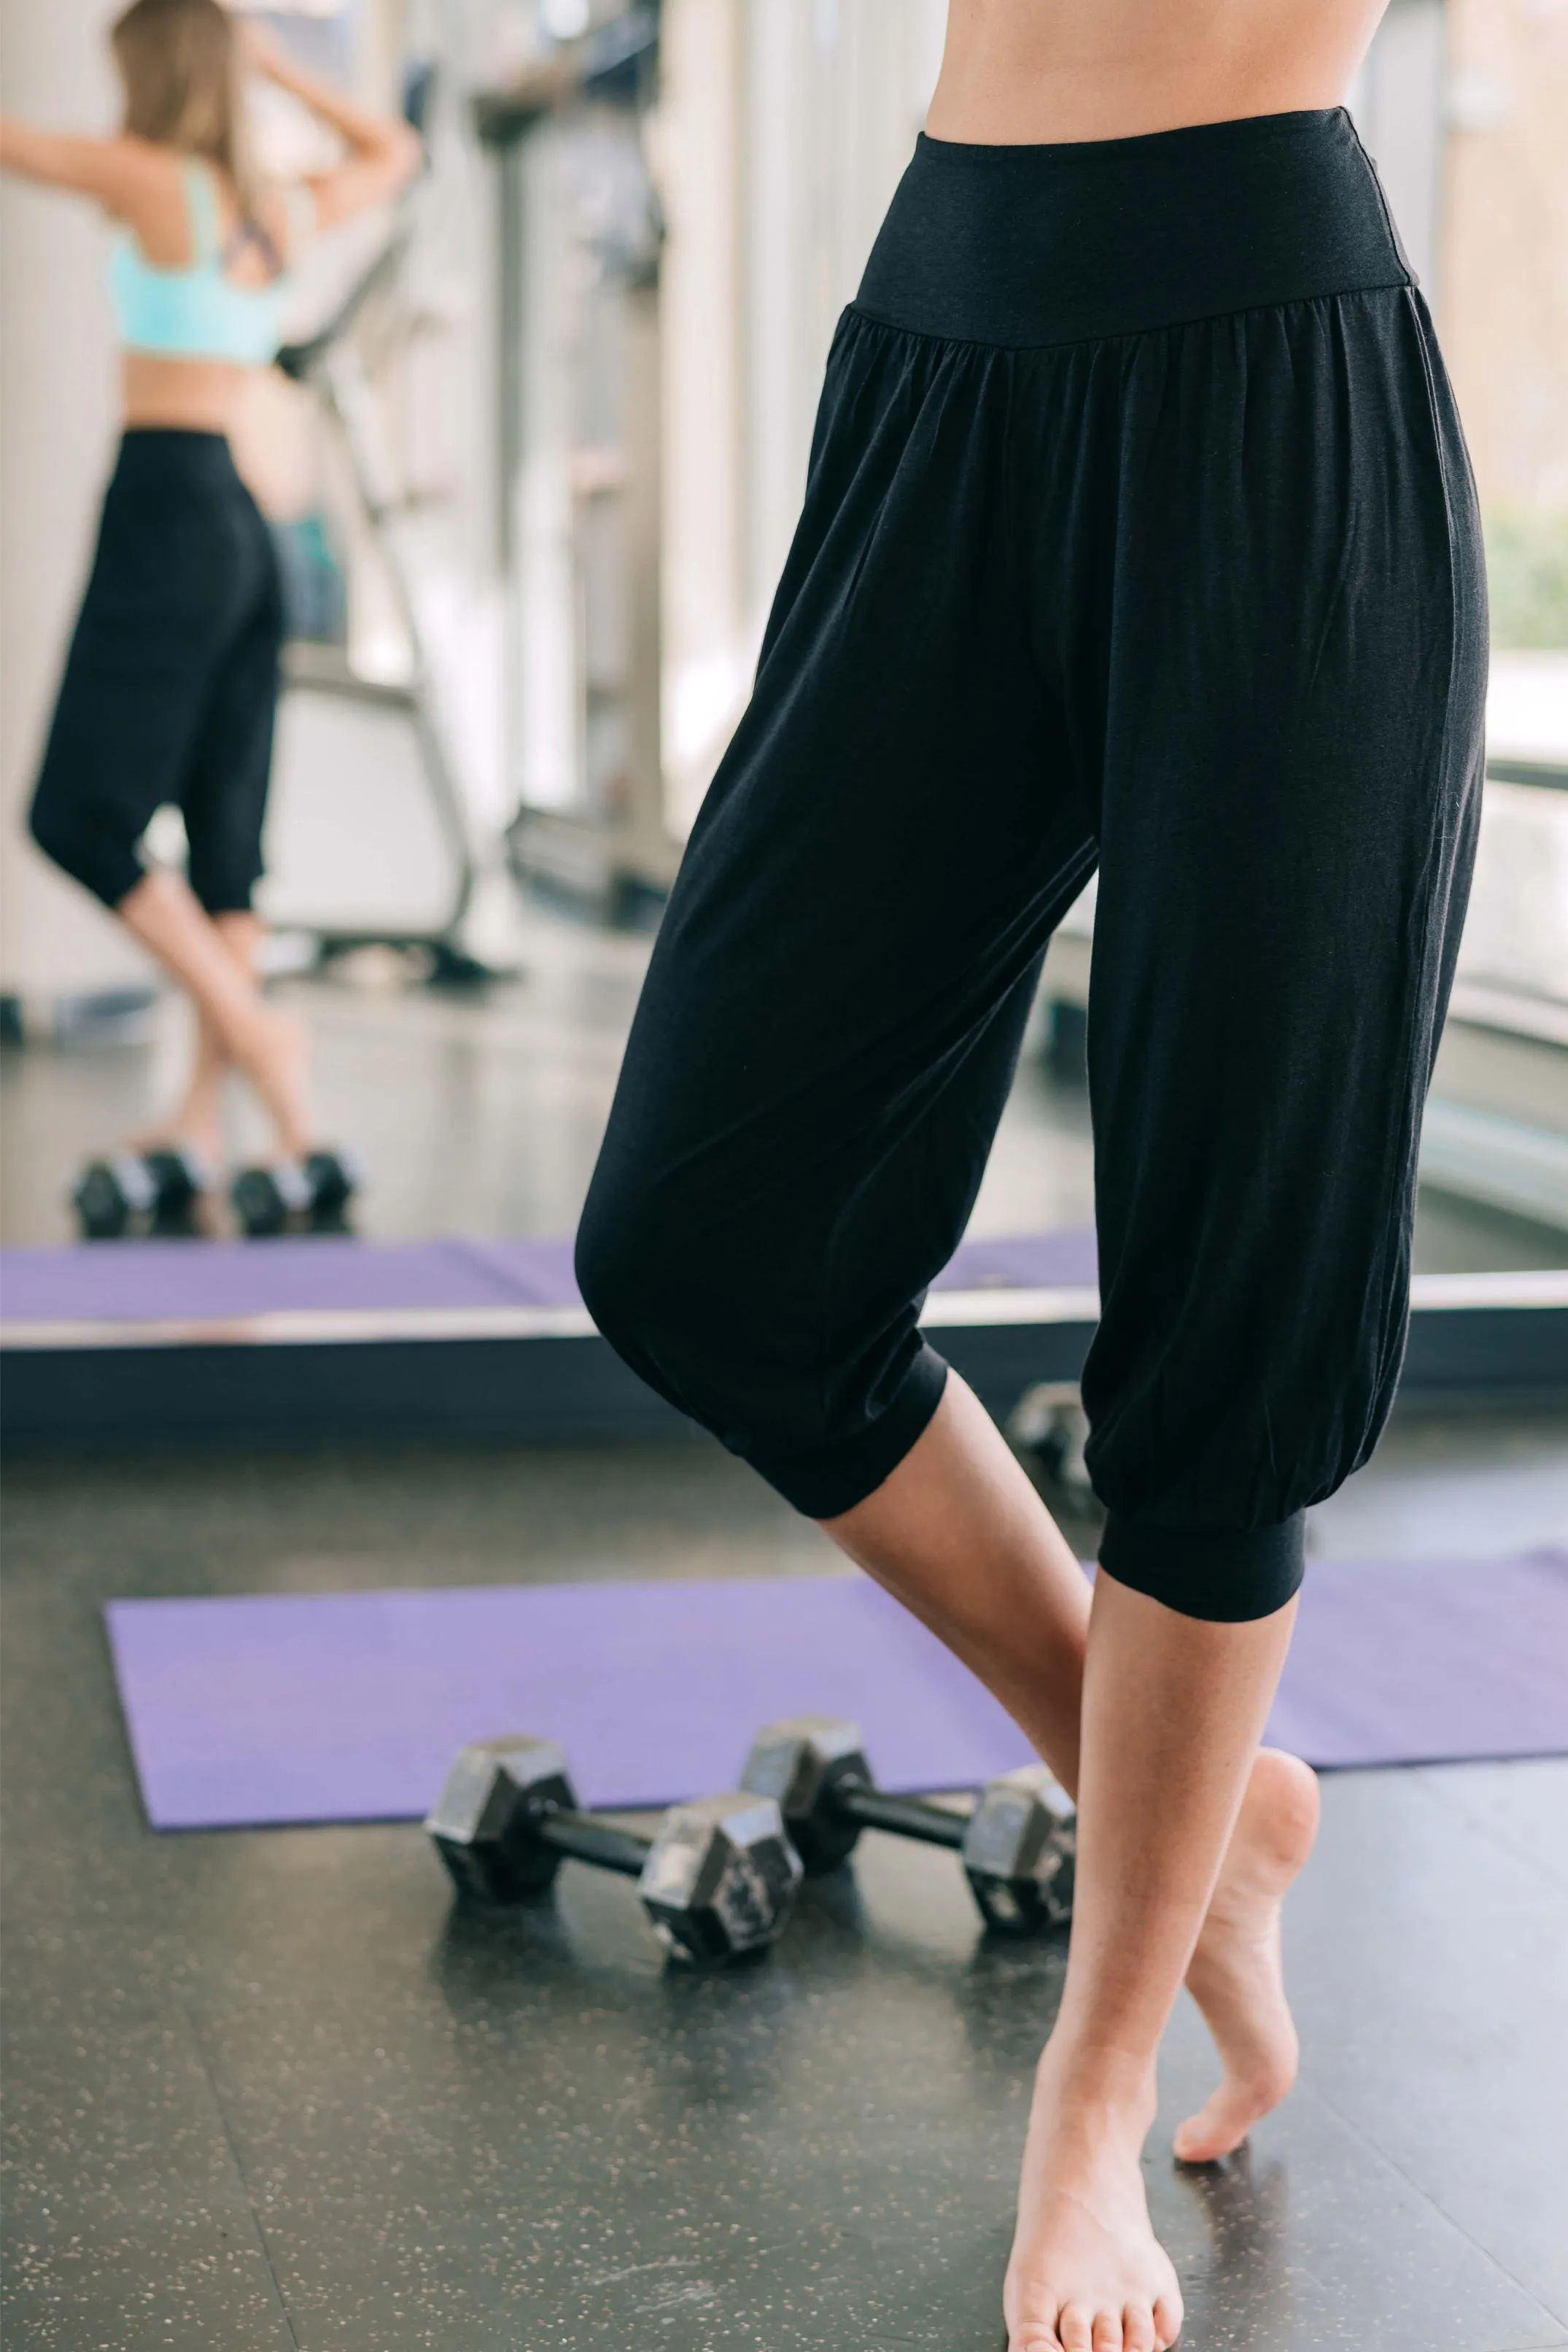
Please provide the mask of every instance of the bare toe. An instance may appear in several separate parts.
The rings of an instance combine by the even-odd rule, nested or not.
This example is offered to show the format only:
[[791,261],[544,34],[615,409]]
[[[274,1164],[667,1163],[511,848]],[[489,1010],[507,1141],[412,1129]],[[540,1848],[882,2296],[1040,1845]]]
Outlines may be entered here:
[[1154,2305],[1153,2318],[1155,2334],[1155,2352],[1168,2352],[1168,2347],[1176,2343],[1180,2334],[1183,2315],[1179,2305],[1173,2305],[1168,2298],[1161,2297]]
[[1155,2341],[1153,2312],[1146,2306],[1128,2305],[1123,2315],[1123,2352],[1155,2352]]
[[[1152,2071],[1074,2074],[1071,2055],[1053,2042],[1042,2055],[1037,2076],[1019,2193],[1018,2230],[1004,2286],[1004,2306],[1012,2330],[1009,2352],[1128,2352],[1122,2315],[1129,2308],[1151,2316],[1156,2295],[1180,2307],[1176,2275],[1150,2228],[1139,2154],[1156,2105]],[[1145,2352],[1156,2352],[1145,2327]]]

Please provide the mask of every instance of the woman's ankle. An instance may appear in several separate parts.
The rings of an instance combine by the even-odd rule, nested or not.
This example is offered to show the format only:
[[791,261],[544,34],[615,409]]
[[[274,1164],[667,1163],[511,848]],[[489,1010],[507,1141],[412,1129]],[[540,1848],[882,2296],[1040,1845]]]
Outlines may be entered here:
[[1152,2126],[1157,2107],[1156,2053],[1143,2052],[1067,2027],[1059,2020],[1037,2063],[1037,2085],[1063,2107],[1116,2114],[1145,2131]]
[[236,1031],[232,1045],[235,1063],[262,1102],[273,1124],[278,1150],[286,1158],[301,1157],[312,1144],[308,1090],[308,1039],[303,1024],[296,1018],[258,1003],[254,1019]]

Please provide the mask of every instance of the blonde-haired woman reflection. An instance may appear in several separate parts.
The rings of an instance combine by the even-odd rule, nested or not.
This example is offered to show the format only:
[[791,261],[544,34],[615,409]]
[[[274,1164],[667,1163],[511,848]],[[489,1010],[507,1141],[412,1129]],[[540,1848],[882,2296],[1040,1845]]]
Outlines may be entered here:
[[[311,1142],[304,1031],[263,1003],[253,974],[259,926],[250,903],[258,877],[283,627],[277,572],[268,530],[234,465],[228,440],[249,378],[275,359],[290,269],[305,236],[389,198],[418,166],[419,142],[408,126],[371,114],[303,72],[253,26],[241,25],[215,0],[133,0],[110,34],[124,99],[122,130],[109,139],[69,137],[0,118],[0,169],[92,197],[117,225],[109,280],[121,347],[124,431],[29,818],[39,846],[115,914],[193,999],[200,1023],[194,1066],[183,1098],[157,1138],[211,1161],[219,1156],[221,1086],[231,1066],[248,1080],[269,1116],[280,1156],[298,1159]],[[244,80],[246,68],[287,89],[343,140],[343,162],[291,187],[267,184],[251,166],[245,136]],[[188,878],[141,863],[137,845],[155,809],[179,805],[189,842]]]

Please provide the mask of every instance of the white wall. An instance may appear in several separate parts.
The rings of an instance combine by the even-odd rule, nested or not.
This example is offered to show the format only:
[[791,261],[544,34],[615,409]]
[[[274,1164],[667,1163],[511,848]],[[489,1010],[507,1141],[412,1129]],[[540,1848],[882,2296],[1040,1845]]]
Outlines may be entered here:
[[[6,181],[0,184],[0,985],[34,1004],[144,978],[148,968],[106,914],[47,865],[22,833],[25,814],[74,612],[90,556],[98,503],[112,454],[117,406],[116,362],[104,282],[105,226],[83,201]],[[0,99],[7,111],[63,129],[99,131],[112,123],[116,99],[102,30],[113,10],[107,0],[0,0]]]

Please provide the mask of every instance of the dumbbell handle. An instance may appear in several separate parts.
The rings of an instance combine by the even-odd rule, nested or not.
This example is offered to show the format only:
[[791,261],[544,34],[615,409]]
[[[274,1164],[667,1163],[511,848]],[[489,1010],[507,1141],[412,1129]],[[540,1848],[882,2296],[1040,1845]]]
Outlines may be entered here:
[[921,1799],[894,1795],[856,1780],[841,1780],[832,1787],[831,1797],[834,1809],[865,1826],[876,1828],[956,1851],[962,1849],[968,1825],[967,1817]]
[[535,1832],[543,1842],[580,1861],[634,1877],[642,1874],[653,1841],[604,1822],[591,1814],[555,1807],[537,1816]]

